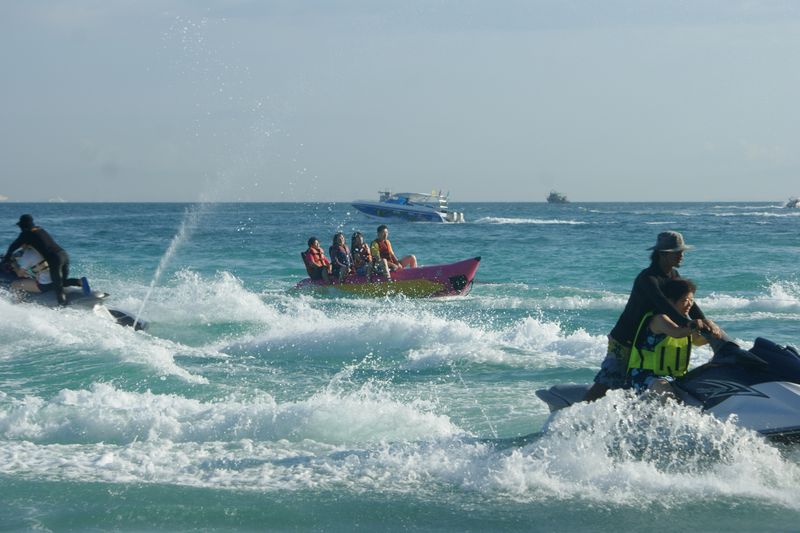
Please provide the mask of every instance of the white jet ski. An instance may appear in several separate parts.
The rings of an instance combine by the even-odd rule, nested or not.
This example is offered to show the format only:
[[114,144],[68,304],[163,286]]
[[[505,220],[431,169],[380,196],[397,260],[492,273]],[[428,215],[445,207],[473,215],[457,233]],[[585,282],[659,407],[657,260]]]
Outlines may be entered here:
[[[141,320],[137,321],[129,312],[107,307],[104,302],[110,295],[104,292],[93,290],[86,294],[82,289],[73,287],[64,287],[64,293],[69,307],[76,307],[91,310],[96,314],[110,319],[118,324],[125,326],[133,326],[137,330],[143,330],[147,328],[147,323]],[[18,293],[18,301],[34,303],[55,308],[58,304],[54,291],[42,293],[30,293],[26,292]],[[0,272],[0,287],[8,288],[17,277],[12,270],[7,269],[4,264]]]
[[[750,350],[744,350],[728,339],[709,339],[715,354],[709,362],[690,371],[675,382],[678,395],[683,402],[722,419],[735,415],[735,422],[740,426],[754,430],[770,440],[782,442],[800,442],[800,356],[795,348],[790,346],[780,346],[766,339],[758,337]],[[559,385],[536,391],[537,396],[548,404],[552,417],[560,410],[581,401],[590,385]]]

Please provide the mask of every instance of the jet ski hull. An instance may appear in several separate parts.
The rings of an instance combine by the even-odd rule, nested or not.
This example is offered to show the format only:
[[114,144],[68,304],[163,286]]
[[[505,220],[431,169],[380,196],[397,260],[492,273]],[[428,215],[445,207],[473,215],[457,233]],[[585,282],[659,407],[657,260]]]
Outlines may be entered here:
[[[110,319],[120,325],[133,327],[137,330],[143,330],[147,328],[147,323],[141,320],[137,321],[132,315],[122,310],[111,308],[105,305],[107,298],[111,295],[100,291],[92,291],[87,295],[80,289],[73,287],[64,287],[64,293],[68,306],[92,310],[97,314]],[[17,294],[17,301],[33,303],[49,307],[57,307],[58,303],[54,291],[42,293],[36,293],[22,292]],[[0,286],[9,286],[17,277],[12,273],[4,271],[0,275]]]
[[[732,342],[725,343],[708,364],[697,367],[675,382],[676,392],[682,401],[722,420],[732,418],[738,426],[754,430],[769,440],[780,442],[800,443],[800,357],[793,348],[780,346],[760,337],[749,351],[742,350]],[[551,409],[551,418],[563,409],[583,400],[590,384],[560,384],[535,392]],[[550,424],[549,418],[544,428]]]

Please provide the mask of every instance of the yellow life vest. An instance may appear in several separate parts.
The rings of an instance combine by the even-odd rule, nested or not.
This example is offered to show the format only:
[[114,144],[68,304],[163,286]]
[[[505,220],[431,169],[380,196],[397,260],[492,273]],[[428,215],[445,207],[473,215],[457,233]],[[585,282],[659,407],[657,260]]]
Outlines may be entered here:
[[691,354],[691,337],[677,338],[666,336],[650,350],[640,348],[641,340],[640,338],[653,314],[651,311],[644,316],[637,331],[631,351],[628,367],[628,371],[635,368],[652,370],[655,375],[680,377],[684,375],[687,371]]

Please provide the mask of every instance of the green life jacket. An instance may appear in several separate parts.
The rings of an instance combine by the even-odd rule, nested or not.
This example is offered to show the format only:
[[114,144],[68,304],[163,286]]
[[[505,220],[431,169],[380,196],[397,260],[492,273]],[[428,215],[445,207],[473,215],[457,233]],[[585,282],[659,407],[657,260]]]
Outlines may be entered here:
[[650,350],[640,348],[640,336],[646,332],[648,324],[654,313],[650,312],[644,315],[637,331],[631,351],[628,367],[628,371],[635,368],[652,370],[656,375],[663,376],[667,375],[677,377],[683,376],[687,371],[691,354],[691,337],[677,338],[667,336]]

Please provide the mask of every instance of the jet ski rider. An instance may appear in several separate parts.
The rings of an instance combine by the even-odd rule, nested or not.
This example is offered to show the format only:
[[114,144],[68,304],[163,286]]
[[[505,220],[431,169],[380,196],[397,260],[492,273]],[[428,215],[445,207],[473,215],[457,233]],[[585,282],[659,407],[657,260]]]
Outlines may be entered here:
[[64,291],[64,286],[70,286],[83,287],[86,293],[89,285],[79,279],[69,277],[69,257],[66,251],[58,245],[46,230],[34,224],[32,214],[22,214],[17,223],[21,231],[18,237],[12,242],[1,262],[9,261],[13,252],[26,243],[40,253],[49,266],[54,291],[59,305],[67,305],[67,300]]
[[680,265],[685,251],[691,248],[685,244],[683,237],[679,232],[667,231],[659,234],[655,245],[651,249],[651,265],[637,275],[627,303],[616,324],[608,336],[608,350],[605,358],[591,388],[586,393],[583,401],[593,401],[602,397],[610,389],[623,388],[634,338],[643,317],[649,312],[667,315],[678,327],[686,327],[691,320],[696,320],[697,328],[708,330],[715,338],[720,338],[722,334],[718,326],[706,317],[696,303],[692,304],[687,317],[680,314],[663,292],[663,287],[669,280],[681,278],[676,268]]
[[[691,357],[691,347],[707,344],[708,340],[698,333],[702,320],[692,320],[684,327],[677,326],[666,314],[656,314],[649,312],[643,318],[638,328],[632,348],[627,371],[626,385],[641,393],[647,391],[663,394],[673,394],[672,383],[687,372]],[[696,285],[688,279],[673,279],[666,282],[663,287],[663,293],[681,315],[686,316],[694,303]]]

